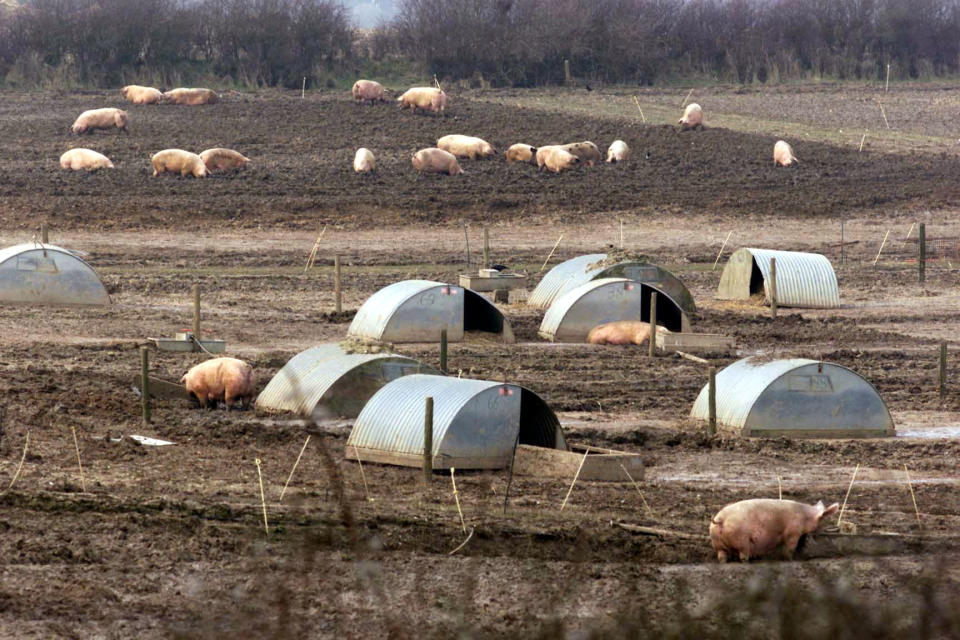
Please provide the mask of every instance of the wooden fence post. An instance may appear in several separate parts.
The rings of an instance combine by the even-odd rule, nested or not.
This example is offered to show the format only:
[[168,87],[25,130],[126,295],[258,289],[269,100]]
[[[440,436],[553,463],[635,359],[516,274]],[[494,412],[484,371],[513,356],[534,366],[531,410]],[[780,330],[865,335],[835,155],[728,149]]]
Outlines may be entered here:
[[432,476],[433,425],[434,401],[433,397],[426,397],[425,402],[424,430],[423,469],[423,477],[425,486],[430,483]]
[[648,355],[651,357],[655,357],[656,353],[656,338],[657,304],[657,292],[651,292],[650,301],[650,308],[649,321],[650,325],[649,346],[649,351]]
[[335,313],[342,313],[342,299],[341,276],[341,263],[340,256],[338,255],[334,257],[334,272]]
[[921,284],[925,283],[926,248],[925,224],[921,223],[919,226],[919,238],[918,249],[919,253],[918,257],[919,281]]
[[[192,293],[193,295],[193,335],[197,345],[198,345],[201,338],[201,323],[200,316],[201,312],[200,299],[200,284],[194,284]],[[200,349],[199,347],[195,347],[194,350]]]
[[716,367],[711,366],[709,372],[708,405],[709,418],[708,429],[710,435],[715,435],[717,431],[716,400]]
[[140,347],[141,365],[141,398],[142,420],[145,425],[151,423],[150,393],[149,386],[149,351],[147,346]]

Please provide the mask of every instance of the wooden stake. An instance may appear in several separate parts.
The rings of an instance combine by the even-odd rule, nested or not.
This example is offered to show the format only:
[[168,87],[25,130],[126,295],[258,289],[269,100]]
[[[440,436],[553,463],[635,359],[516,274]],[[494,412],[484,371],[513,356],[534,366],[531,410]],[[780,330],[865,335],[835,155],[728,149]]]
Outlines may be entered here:
[[726,245],[732,234],[732,229],[726,238],[723,243],[713,266],[712,270],[715,270],[718,264],[719,260]]
[[365,493],[365,497],[368,502],[372,502],[374,500],[370,497],[367,483],[364,472],[361,459],[358,448],[354,445],[354,449],[359,467],[360,472],[364,488]]
[[627,470],[623,464],[619,465],[630,481],[636,489],[641,499],[643,505],[647,512],[649,518],[654,519],[654,515],[647,502],[645,499],[644,495],[638,484],[632,477],[628,470]]
[[440,369],[442,373],[447,373],[448,349],[448,331],[446,327],[441,330],[440,341]]
[[296,459],[294,464],[281,492],[278,502],[282,502],[282,500],[294,473],[305,450],[308,444],[310,439],[310,435],[308,435],[297,458]]
[[918,524],[922,529],[922,524],[920,518],[918,507],[908,469],[906,464],[904,464],[904,469],[906,476],[912,499],[915,511]]
[[841,522],[850,493],[853,484],[860,466],[858,462],[854,471],[839,514],[838,519],[837,526],[839,527]]
[[709,371],[708,402],[708,432],[711,436],[716,435],[717,431],[716,398],[716,367],[711,366]]
[[862,136],[861,142],[859,146],[858,153],[862,152],[862,150],[864,143],[866,135],[865,131]]
[[771,319],[777,319],[777,294],[776,271],[776,258],[771,258],[770,263],[770,293],[771,299],[770,303],[771,307]]
[[433,76],[433,78],[435,85],[437,88],[442,90],[442,88],[440,84],[436,75],[435,73]]
[[26,456],[29,443],[30,432],[27,430],[24,447],[23,453],[17,469],[11,481],[6,490],[3,491],[0,495],[7,493],[13,487],[21,472]]
[[548,255],[540,269],[538,273],[541,273],[544,269],[552,256],[559,245],[563,237],[564,233],[561,233],[557,241]]
[[947,343],[941,343],[939,349],[939,397],[941,402],[946,399],[947,391]]
[[81,488],[83,493],[86,493],[84,476],[81,459],[77,437],[75,427],[71,426],[76,451],[81,482]]
[[890,70],[891,66],[889,63],[887,64],[886,73],[885,92],[888,92],[889,86]]
[[141,365],[141,401],[142,421],[145,425],[151,423],[151,418],[149,372],[149,350],[147,346],[140,347]]
[[483,251],[482,268],[485,269],[489,268],[489,230],[487,226],[483,226]]
[[462,223],[464,231],[465,236],[466,254],[466,263],[468,269],[471,267],[469,239],[467,222],[464,220]]
[[41,223],[41,243],[45,245],[49,243],[49,231],[47,223]]
[[303,77],[301,99],[303,100],[305,97],[305,91],[306,77]]
[[685,107],[687,103],[687,101],[690,97],[692,95],[693,89],[692,87],[684,99],[680,107],[681,109]]
[[192,292],[193,298],[193,336],[198,342],[201,338],[201,318],[200,295],[200,284],[194,284]]
[[649,357],[655,357],[656,353],[656,339],[657,305],[657,292],[651,292],[650,297],[649,326]]
[[643,112],[639,102],[637,96],[633,96],[634,100],[639,111],[642,119],[642,121],[645,125],[646,121],[646,120]]
[[255,460],[255,464],[257,468],[259,485],[261,495],[263,518],[265,531],[265,535],[269,536],[269,530],[267,516],[267,512],[265,500],[265,494],[262,480],[261,465],[261,460],[257,457]]
[[885,110],[882,104],[878,102],[883,119],[887,129],[889,130],[890,128],[887,118],[885,114]]
[[433,461],[432,457],[433,441],[433,424],[434,402],[433,397],[426,397],[425,402],[424,427],[424,443],[422,467],[424,484],[428,486],[432,477],[432,467]]
[[453,488],[453,493],[455,500],[463,532],[466,533],[466,528],[464,519],[461,508],[457,489],[455,479],[455,468],[451,467],[450,470],[450,475]]
[[306,273],[314,264],[317,256],[321,241],[327,229],[327,225],[325,224],[322,230],[318,235],[312,248],[308,256],[307,262],[305,266],[304,273]]
[[916,223],[912,222],[910,227],[908,230],[908,232],[902,241],[900,247],[902,248],[903,244],[908,240]]
[[778,499],[782,501],[782,486],[781,479],[780,475],[777,475],[778,489]]
[[566,85],[570,85],[572,81],[572,77],[570,69],[570,63],[568,59],[564,59],[564,76]]
[[619,221],[620,225],[620,241],[619,246],[621,250],[623,249],[624,245],[624,225],[622,217]]
[[918,258],[919,280],[921,284],[925,283],[926,248],[925,223],[920,223],[919,228],[919,237],[918,248],[919,254]]
[[589,454],[589,450],[586,450],[577,470],[574,478],[561,506],[560,511],[562,512],[575,485],[587,456]]
[[887,231],[873,263],[875,267],[884,247],[888,237],[890,233],[890,230]]
[[342,298],[341,275],[341,263],[340,256],[338,255],[334,257],[334,284],[335,306],[335,313],[342,313]]

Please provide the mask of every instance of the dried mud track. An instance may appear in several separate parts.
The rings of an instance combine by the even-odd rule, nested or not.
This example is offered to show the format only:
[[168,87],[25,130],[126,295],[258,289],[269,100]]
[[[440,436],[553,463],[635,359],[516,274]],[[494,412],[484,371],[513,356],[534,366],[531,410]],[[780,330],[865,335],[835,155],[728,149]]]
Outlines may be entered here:
[[[406,223],[436,223],[465,217],[493,221],[540,215],[567,220],[586,220],[601,212],[634,208],[655,215],[676,215],[707,210],[719,214],[837,216],[842,212],[873,207],[936,207],[960,204],[960,187],[953,178],[960,172],[960,158],[924,154],[882,155],[809,142],[794,145],[803,162],[799,169],[777,169],[771,162],[772,138],[719,129],[679,133],[668,126],[646,126],[476,102],[465,96],[453,96],[447,118],[409,114],[389,105],[359,107],[341,93],[318,93],[303,101],[289,93],[264,92],[201,108],[126,105],[131,115],[130,136],[105,131],[78,138],[67,133],[70,123],[83,108],[120,103],[114,94],[4,94],[0,115],[0,228],[31,228],[42,218],[58,228],[134,229],[144,227],[191,229],[269,225],[309,226],[337,220],[358,227]],[[619,137],[633,148],[634,161],[625,165],[591,167],[559,175],[540,174],[529,165],[506,165],[501,158],[464,164],[465,176],[417,176],[408,161],[412,153],[451,131],[484,137],[501,150],[518,140],[537,145],[590,138],[603,148]],[[215,146],[235,147],[254,160],[249,170],[202,180],[169,176],[151,178],[149,155],[172,146],[196,151]],[[73,146],[87,146],[110,155],[118,169],[93,175],[59,170],[58,155]],[[376,175],[355,175],[351,168],[353,152],[366,145],[378,156]]]

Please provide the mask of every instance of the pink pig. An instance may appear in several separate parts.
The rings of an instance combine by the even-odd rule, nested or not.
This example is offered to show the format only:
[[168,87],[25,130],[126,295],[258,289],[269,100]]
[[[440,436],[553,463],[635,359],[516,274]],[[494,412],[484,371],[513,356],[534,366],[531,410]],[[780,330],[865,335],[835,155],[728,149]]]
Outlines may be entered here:
[[737,552],[741,561],[746,562],[751,558],[769,554],[782,544],[787,559],[791,559],[802,535],[815,533],[823,519],[839,509],[839,504],[835,503],[825,508],[822,500],[814,506],[788,500],[762,499],[749,499],[727,505],[720,510],[712,520],[709,529],[711,544],[716,551],[720,562],[726,562],[730,553]]

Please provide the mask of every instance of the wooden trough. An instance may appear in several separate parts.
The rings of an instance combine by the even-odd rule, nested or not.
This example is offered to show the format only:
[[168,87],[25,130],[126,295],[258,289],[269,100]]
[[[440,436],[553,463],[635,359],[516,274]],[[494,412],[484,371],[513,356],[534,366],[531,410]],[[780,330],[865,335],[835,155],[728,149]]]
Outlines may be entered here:
[[681,333],[665,333],[657,332],[656,337],[656,346],[658,350],[671,353],[679,351],[688,352],[729,352],[736,348],[735,337],[718,334],[692,333],[687,332]]
[[[149,379],[149,392],[151,397],[159,398],[178,399],[186,400],[189,397],[185,386],[150,376]],[[133,384],[136,389],[141,391],[141,379],[140,375],[136,375],[133,379]]]
[[[577,480],[609,482],[630,482],[625,469],[633,480],[642,480],[644,476],[644,464],[639,454],[625,452],[584,445],[570,445],[570,450],[550,449],[525,445],[519,445],[516,450],[513,469],[514,473],[521,475],[564,478],[569,480],[575,476],[583,461]],[[585,459],[584,452],[589,452]]]

